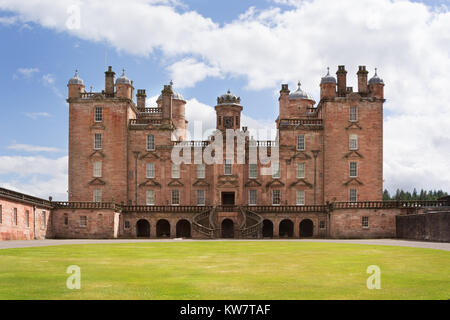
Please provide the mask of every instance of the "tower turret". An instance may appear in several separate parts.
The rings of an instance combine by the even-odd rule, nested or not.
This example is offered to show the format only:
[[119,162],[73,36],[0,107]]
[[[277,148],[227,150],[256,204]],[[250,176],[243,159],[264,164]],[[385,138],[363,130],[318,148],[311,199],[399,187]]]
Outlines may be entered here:
[[384,99],[384,81],[377,74],[377,68],[375,68],[375,73],[373,77],[369,80],[369,89],[371,96],[372,96],[379,99]]
[[116,96],[120,98],[125,98],[132,99],[132,89],[133,91],[132,81],[128,78],[126,77],[125,73],[125,69],[123,69],[123,72],[121,76],[116,81]]
[[321,79],[320,90],[321,88],[320,97],[322,99],[332,99],[336,97],[336,84],[337,86],[336,78],[330,75],[329,70],[329,68],[327,68],[327,74]]
[[67,85],[68,87],[68,97],[70,98],[74,98],[79,97],[80,93],[84,93],[85,91],[85,86],[83,81],[78,75],[78,70],[76,70],[74,76],[69,80]]
[[240,98],[233,94],[228,90],[226,94],[224,94],[217,98],[217,105],[215,106],[216,114],[216,128],[220,130],[224,130],[229,129],[239,130],[240,126],[241,112],[243,108],[240,102],[241,102]]

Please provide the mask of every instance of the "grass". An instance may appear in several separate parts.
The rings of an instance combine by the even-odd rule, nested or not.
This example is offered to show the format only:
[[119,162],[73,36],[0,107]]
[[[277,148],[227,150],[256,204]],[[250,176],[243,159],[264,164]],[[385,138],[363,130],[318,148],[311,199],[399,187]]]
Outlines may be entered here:
[[[70,245],[0,250],[0,299],[446,299],[450,298],[450,252],[438,250],[388,246],[300,242],[234,242],[219,242],[186,242]],[[78,265],[81,269],[81,290],[70,290],[66,288],[67,275],[66,270],[69,265]],[[381,269],[381,290],[369,290],[366,286],[367,275],[366,270],[369,265],[378,265]]]

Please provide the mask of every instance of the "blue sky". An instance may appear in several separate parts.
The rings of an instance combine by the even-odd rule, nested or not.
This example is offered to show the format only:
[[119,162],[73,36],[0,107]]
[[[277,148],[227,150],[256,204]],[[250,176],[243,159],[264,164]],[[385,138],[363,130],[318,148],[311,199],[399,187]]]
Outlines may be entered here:
[[[123,67],[138,89],[146,89],[149,97],[158,96],[163,85],[174,79],[176,88],[188,101],[190,120],[201,120],[211,124],[216,97],[229,89],[241,97],[248,126],[271,126],[278,114],[278,93],[281,83],[289,83],[291,90],[295,90],[297,80],[301,80],[304,88],[318,100],[320,77],[325,74],[328,65],[334,73],[339,63],[347,65],[349,85],[356,86],[357,65],[366,64],[372,76],[376,66],[386,83],[384,185],[392,191],[396,188],[443,188],[450,192],[450,168],[448,159],[450,147],[450,118],[448,85],[450,78],[450,17],[448,0],[432,1],[344,0],[340,2],[323,0],[210,1],[202,0],[130,0],[126,6],[120,1],[42,0],[0,0],[0,38],[4,46],[0,52],[1,70],[0,85],[2,96],[0,108],[0,185],[45,197],[49,195],[64,200],[67,186],[66,165],[68,130],[67,82],[77,68],[88,89],[103,90],[105,65],[105,48],[107,43],[107,62],[119,75]],[[81,27],[75,29],[67,27],[71,5],[80,8]]]

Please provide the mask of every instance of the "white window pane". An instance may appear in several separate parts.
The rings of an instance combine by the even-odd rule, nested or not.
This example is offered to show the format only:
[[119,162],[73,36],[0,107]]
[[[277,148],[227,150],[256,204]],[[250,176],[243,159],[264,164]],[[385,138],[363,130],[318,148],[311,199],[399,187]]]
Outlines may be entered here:
[[231,160],[225,160],[224,167],[224,174],[227,175],[231,175],[232,173],[232,165]]
[[94,197],[93,201],[96,202],[101,202],[102,200],[102,194],[101,189],[96,189],[94,190],[93,199]]
[[358,117],[357,111],[357,107],[355,106],[351,106],[350,109],[350,121],[355,122],[357,121]]
[[297,166],[297,178],[300,179],[305,178],[305,163],[298,163]]
[[146,177],[149,178],[154,178],[155,176],[154,163],[147,163],[146,170]]
[[147,135],[147,150],[153,150],[155,149],[154,136],[152,135]]
[[179,190],[172,190],[171,196],[172,195],[171,199],[172,201],[172,205],[179,205],[180,203],[180,201]]
[[305,150],[305,136],[303,135],[298,135],[297,138],[297,150]]
[[102,147],[102,135],[98,133],[97,133],[95,134],[94,135],[94,149],[101,149]]
[[350,134],[349,140],[350,138],[349,142],[349,146],[350,150],[357,150],[358,148],[358,136],[356,134],[352,134],[351,136]]
[[97,122],[101,122],[103,120],[102,107],[95,107],[95,112],[94,110],[95,116],[93,117],[95,117],[94,121]]
[[297,190],[296,195],[296,204],[299,205],[304,205],[305,203],[305,195],[304,191],[300,190]]
[[280,205],[281,203],[281,191],[279,190],[273,190],[272,193],[272,201],[273,205]]
[[154,190],[147,190],[146,195],[146,204],[149,205],[154,205],[155,203],[155,194]]
[[94,169],[93,176],[96,177],[101,177],[102,175],[102,162],[94,162]]
[[350,162],[350,177],[357,177],[357,162]]

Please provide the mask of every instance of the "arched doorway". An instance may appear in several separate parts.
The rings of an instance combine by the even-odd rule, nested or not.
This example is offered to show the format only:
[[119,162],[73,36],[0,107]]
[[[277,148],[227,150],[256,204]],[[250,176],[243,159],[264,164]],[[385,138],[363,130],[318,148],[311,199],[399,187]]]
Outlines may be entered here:
[[191,236],[191,226],[190,222],[184,219],[180,220],[179,220],[176,225],[176,237],[179,238],[190,238]]
[[289,238],[293,237],[294,225],[292,221],[288,219],[287,219],[280,221],[279,230],[279,237],[282,238]]
[[136,226],[137,237],[150,237],[150,224],[147,220],[143,219],[137,221]]
[[159,237],[170,237],[170,224],[167,220],[163,219],[162,219],[158,221],[156,227],[156,236]]
[[266,219],[264,220],[263,221],[263,229],[262,234],[263,232],[263,238],[272,238],[273,236],[273,225],[272,221]]
[[313,235],[313,222],[309,219],[305,219],[300,222],[299,231],[300,237],[312,237]]
[[234,224],[232,220],[230,219],[226,219],[222,221],[221,228],[221,234],[222,238],[234,238]]

